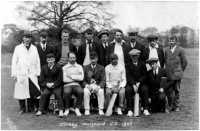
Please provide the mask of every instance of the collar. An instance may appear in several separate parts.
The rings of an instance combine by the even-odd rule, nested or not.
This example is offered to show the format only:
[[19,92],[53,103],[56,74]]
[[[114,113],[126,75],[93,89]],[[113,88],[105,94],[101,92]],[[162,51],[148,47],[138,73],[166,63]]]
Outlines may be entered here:
[[114,38],[113,43],[116,43],[120,45],[124,45],[122,44],[126,42],[122,39],[122,40],[119,44]]
[[158,44],[156,44],[154,48],[152,48],[149,44],[149,48],[151,51],[151,49],[158,48]]
[[[159,67],[156,68],[156,74],[158,74],[158,71]],[[155,70],[153,70],[153,74],[154,72]]]
[[134,43],[130,42],[131,44],[131,46],[135,46],[136,44],[136,40]]
[[93,66],[91,63],[92,70],[94,67],[95,69],[97,64]]
[[48,64],[48,68],[52,69],[55,64],[54,62],[54,64],[50,66]]
[[106,45],[104,46],[108,46],[108,42],[106,42],[106,44],[102,42],[103,46]]
[[177,45],[173,46],[175,47],[170,46],[170,49],[175,49]]
[[45,48],[47,43],[44,44],[40,42],[41,47],[45,46]]
[[75,64],[70,64],[68,61],[67,67],[76,67],[77,65],[76,61]]

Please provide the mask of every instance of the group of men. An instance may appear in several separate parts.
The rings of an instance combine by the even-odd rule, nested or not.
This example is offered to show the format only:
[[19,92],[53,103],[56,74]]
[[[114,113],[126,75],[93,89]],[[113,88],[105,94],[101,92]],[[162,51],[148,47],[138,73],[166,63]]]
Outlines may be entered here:
[[[130,43],[126,43],[123,39],[123,31],[119,29],[116,29],[114,41],[108,43],[109,31],[104,30],[99,33],[98,37],[102,43],[98,43],[93,40],[93,29],[87,29],[85,32],[85,36],[86,40],[77,48],[76,46],[69,42],[69,34],[71,33],[64,29],[61,33],[61,42],[52,47],[47,42],[48,35],[45,31],[40,33],[40,44],[35,46],[31,44],[31,34],[29,31],[25,31],[23,35],[23,41],[21,45],[16,46],[13,56],[12,65],[12,78],[16,79],[14,98],[19,99],[20,109],[20,114],[24,113],[26,109],[25,104],[25,99],[27,99],[28,112],[34,111],[34,105],[38,110],[36,115],[40,116],[48,106],[49,96],[54,93],[58,103],[59,115],[61,117],[69,114],[70,102],[71,95],[74,94],[76,98],[75,109],[76,116],[81,116],[80,108],[83,102],[85,111],[84,115],[90,115],[90,102],[91,96],[97,99],[98,105],[99,115],[105,115],[103,110],[109,103],[113,93],[118,93],[118,98],[115,104],[115,110],[118,115],[123,115],[122,110],[124,107],[124,102],[126,99],[128,113],[127,116],[133,116],[134,93],[139,93],[141,101],[142,110],[144,115],[150,115],[149,111],[152,112],[157,112],[161,111],[167,113],[172,110],[179,111],[180,101],[179,95],[181,79],[183,78],[183,71],[186,69],[187,63],[185,52],[177,43],[177,37],[175,36],[170,37],[170,46],[164,50],[157,42],[158,41],[158,37],[154,35],[147,36],[148,44],[146,47],[137,41],[137,31],[132,31],[128,32],[130,39]],[[167,77],[167,84],[162,87],[160,85],[162,77]],[[164,70],[164,64],[166,67]]]

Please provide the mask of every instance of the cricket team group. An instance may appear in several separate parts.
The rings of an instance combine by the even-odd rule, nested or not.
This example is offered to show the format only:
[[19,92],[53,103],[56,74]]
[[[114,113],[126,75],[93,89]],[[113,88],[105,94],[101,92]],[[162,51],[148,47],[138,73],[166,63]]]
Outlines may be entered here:
[[[117,97],[114,104],[113,111],[119,115],[123,115],[125,105],[127,110],[127,116],[134,116],[134,97],[135,93],[139,93],[141,111],[144,115],[149,116],[151,112],[161,112],[168,113],[172,111],[180,111],[180,91],[181,81],[188,62],[187,61],[184,49],[178,45],[178,40],[177,36],[173,35],[169,38],[169,47],[164,48],[159,44],[157,35],[151,35],[147,36],[148,45],[146,47],[137,41],[138,35],[138,31],[132,30],[128,32],[130,42],[123,41],[123,31],[116,28],[113,42],[108,42],[109,34],[109,30],[103,30],[97,35],[101,42],[94,42],[94,31],[90,28],[84,31],[85,39],[80,46],[76,46],[69,40],[70,32],[64,28],[61,33],[61,42],[54,45],[53,47],[48,44],[48,35],[45,31],[40,32],[40,43],[36,45],[31,44],[32,35],[30,31],[24,31],[22,43],[16,46],[13,55],[11,76],[15,81],[14,98],[19,100],[20,114],[28,112],[36,111],[36,115],[39,116],[45,113],[49,106],[50,97],[53,93],[56,99],[60,117],[69,115],[71,107],[74,107],[75,115],[82,116],[80,109],[83,104],[84,108],[84,114],[89,115],[95,104],[99,115],[104,115],[113,94],[116,93]],[[73,105],[70,103],[72,94],[76,99]],[[167,79],[166,84],[160,84],[163,78]]]

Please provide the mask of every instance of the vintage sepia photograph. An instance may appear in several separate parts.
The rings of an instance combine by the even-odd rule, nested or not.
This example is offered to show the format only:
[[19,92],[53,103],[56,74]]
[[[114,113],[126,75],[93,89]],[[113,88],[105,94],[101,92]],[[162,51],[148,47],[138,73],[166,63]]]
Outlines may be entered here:
[[87,1],[8,1],[2,0],[0,4],[1,52],[1,130],[199,130],[199,1]]

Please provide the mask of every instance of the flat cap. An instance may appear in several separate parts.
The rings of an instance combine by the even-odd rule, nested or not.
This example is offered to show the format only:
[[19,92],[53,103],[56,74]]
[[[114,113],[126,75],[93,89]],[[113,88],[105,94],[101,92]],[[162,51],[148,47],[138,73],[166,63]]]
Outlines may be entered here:
[[158,60],[158,58],[148,58],[150,59],[146,60],[146,63],[155,62],[159,61]]
[[89,28],[85,30],[85,33],[93,33],[93,29]]
[[150,35],[146,37],[148,38],[146,39],[158,39],[158,37],[154,35]]
[[23,34],[21,35],[24,36],[32,37],[32,33],[29,31],[25,30]]
[[55,57],[53,53],[50,53],[46,55],[46,58],[55,58]]
[[114,53],[111,53],[110,55],[110,59],[113,59],[118,58],[118,55]]
[[121,32],[123,35],[123,31],[120,29],[116,28],[115,30],[115,34],[117,32]]
[[137,36],[138,32],[137,30],[131,30],[133,29],[130,30],[127,32],[129,36]]
[[176,35],[172,35],[171,37],[170,35],[170,39],[177,39],[177,36]]
[[44,32],[44,31],[40,33],[40,36],[48,36],[47,32]]
[[109,31],[105,30],[101,31],[98,35],[98,38],[101,39],[101,36],[105,34],[108,36],[109,36]]
[[141,52],[140,51],[136,49],[132,49],[129,53],[129,55],[140,55]]
[[90,58],[98,57],[98,54],[97,53],[93,51],[93,52],[90,53]]

